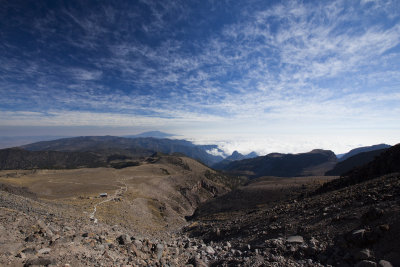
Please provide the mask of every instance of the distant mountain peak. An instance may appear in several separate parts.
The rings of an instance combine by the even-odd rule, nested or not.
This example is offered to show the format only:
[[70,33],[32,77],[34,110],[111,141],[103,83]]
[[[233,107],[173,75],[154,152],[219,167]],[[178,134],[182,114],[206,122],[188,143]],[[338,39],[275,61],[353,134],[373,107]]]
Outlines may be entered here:
[[245,158],[253,158],[258,156],[259,155],[255,152],[253,151],[245,156],[247,157]]
[[173,136],[177,136],[176,134],[172,134],[159,131],[149,131],[134,135],[127,135],[122,137],[131,138],[151,137],[154,138],[168,138]]

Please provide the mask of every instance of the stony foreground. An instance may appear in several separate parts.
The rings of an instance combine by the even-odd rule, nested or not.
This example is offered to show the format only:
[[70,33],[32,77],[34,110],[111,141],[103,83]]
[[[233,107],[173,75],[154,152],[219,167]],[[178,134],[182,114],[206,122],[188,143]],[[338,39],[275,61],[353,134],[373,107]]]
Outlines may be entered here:
[[301,195],[295,198],[249,209],[241,209],[234,211],[214,211],[208,214],[204,211],[197,217],[192,225],[186,228],[187,233],[194,237],[200,238],[211,243],[220,251],[211,263],[212,266],[345,266],[400,266],[400,177],[397,173],[378,178],[342,189],[320,194]]

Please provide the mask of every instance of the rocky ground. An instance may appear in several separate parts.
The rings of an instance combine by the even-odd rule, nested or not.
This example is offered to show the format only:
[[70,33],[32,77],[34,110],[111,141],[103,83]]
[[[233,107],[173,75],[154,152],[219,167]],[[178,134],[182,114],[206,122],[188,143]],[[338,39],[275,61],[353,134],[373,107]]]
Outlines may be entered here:
[[[3,191],[0,196],[0,252],[0,266],[7,266],[136,266],[184,266],[195,260],[198,248],[194,246],[201,242],[173,233],[160,239],[154,236],[138,236],[133,229],[128,229],[116,225],[112,226],[100,223],[95,224],[87,218],[80,218],[67,208],[59,207],[46,203],[11,194]],[[204,246],[204,251],[212,248]]]
[[295,195],[283,201],[278,201],[250,209],[241,209],[234,212],[213,210],[209,214],[204,209],[185,230],[189,236],[200,238],[213,247],[215,253],[207,257],[210,266],[360,266],[400,266],[400,174],[394,174],[378,178],[342,189],[321,194]]
[[[161,234],[153,233],[145,235],[127,223],[116,225],[108,224],[100,220],[96,223],[87,216],[75,211],[73,206],[37,198],[22,188],[3,186],[0,193],[0,266],[219,266],[400,266],[400,174],[391,174],[342,189],[321,193],[313,193],[317,185],[300,190],[304,186],[289,187],[293,192],[277,190],[286,196],[267,203],[265,201],[229,210],[215,208],[219,201],[227,202],[229,198],[224,197],[212,199],[214,209],[204,209],[209,203],[205,203],[183,229]],[[231,193],[231,197],[236,197],[236,204],[243,195]]]

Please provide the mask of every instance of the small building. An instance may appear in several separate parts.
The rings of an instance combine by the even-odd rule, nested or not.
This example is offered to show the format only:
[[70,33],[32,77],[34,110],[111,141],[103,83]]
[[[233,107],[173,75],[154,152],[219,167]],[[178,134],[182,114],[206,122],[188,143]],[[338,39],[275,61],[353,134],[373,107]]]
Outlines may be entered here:
[[109,195],[106,193],[100,193],[100,195],[98,196],[103,197],[107,197]]

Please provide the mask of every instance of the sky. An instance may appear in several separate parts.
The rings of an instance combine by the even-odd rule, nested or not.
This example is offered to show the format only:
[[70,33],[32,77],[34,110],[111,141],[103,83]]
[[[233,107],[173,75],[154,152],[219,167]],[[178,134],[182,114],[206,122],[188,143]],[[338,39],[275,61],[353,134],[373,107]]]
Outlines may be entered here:
[[330,149],[337,153],[343,153],[355,147],[380,143],[397,144],[400,139],[400,0],[311,1],[221,0],[183,1],[82,1],[0,0],[0,137],[23,136],[125,135],[155,130],[171,133],[199,144],[217,144],[228,154],[235,150],[246,153],[254,150],[260,154],[273,152],[294,153],[305,152],[315,148]]

